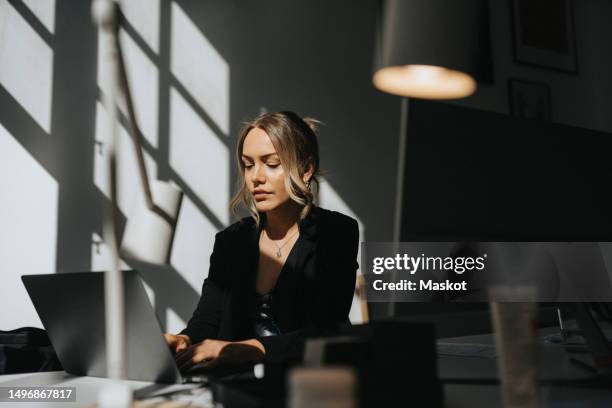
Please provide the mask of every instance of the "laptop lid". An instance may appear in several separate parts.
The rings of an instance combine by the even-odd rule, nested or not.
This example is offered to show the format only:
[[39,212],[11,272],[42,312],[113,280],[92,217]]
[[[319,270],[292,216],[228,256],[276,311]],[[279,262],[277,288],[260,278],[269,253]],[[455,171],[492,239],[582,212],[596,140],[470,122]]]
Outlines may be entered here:
[[[65,370],[70,374],[103,377],[107,377],[106,362],[104,303],[104,272],[81,272],[22,276],[22,280],[60,360]],[[122,272],[124,280],[127,346],[127,375],[130,380],[151,381],[161,383],[181,383],[181,378],[173,356],[163,337],[162,331],[140,277],[136,271],[131,270]]]

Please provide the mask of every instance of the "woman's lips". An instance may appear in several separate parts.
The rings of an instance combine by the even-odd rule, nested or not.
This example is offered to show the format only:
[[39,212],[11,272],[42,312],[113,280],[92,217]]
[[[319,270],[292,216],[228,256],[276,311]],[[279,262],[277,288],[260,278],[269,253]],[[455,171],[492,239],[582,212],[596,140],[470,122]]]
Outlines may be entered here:
[[261,201],[265,200],[270,193],[264,192],[257,192],[253,194],[253,195],[256,201]]

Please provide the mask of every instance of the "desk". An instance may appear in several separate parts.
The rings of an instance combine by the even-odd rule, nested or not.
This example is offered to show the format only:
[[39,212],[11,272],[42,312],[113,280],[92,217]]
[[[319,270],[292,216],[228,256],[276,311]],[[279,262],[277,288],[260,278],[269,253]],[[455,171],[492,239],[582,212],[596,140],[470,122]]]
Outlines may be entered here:
[[[501,407],[500,389],[498,382],[496,358],[445,356],[439,356],[438,361],[439,376],[443,384],[445,406],[450,408]],[[572,380],[588,379],[590,375],[587,371],[569,362],[563,347],[556,345],[541,346],[539,378],[547,385],[541,386],[542,407],[612,407],[612,386],[608,388],[593,388],[567,383]],[[91,407],[97,401],[97,392],[111,381],[103,378],[71,376],[63,372],[48,372],[0,376],[0,386],[41,386],[48,385],[77,387],[77,403],[49,404],[50,407]],[[493,335],[481,335],[447,339],[442,339],[446,342],[485,344],[493,344]],[[0,408],[12,406],[19,408],[37,407],[41,404],[20,402],[15,404],[0,403]],[[153,383],[134,381],[127,381],[128,385],[134,390],[150,387]],[[169,391],[171,386],[160,386],[159,391]],[[563,380],[563,384],[555,384],[552,380]],[[405,400],[406,406],[410,401],[408,395]]]
[[[599,387],[588,387],[584,384],[580,385],[581,380],[585,382],[593,376],[587,370],[570,362],[563,346],[554,344],[541,344],[538,349],[538,379],[542,384],[540,388],[543,407],[612,407],[612,385],[607,389]],[[453,356],[440,355],[438,359],[439,376],[444,385],[444,396],[445,406],[454,408],[469,407],[498,407],[502,406],[496,358]],[[489,334],[443,339],[439,339],[445,342],[481,344],[493,344],[493,335]],[[558,331],[558,329],[543,329],[538,333],[542,336]]]
[[[593,376],[587,370],[570,362],[563,346],[559,344],[543,344],[543,339],[538,346],[538,377],[541,381],[586,379]],[[440,378],[445,380],[456,379],[478,379],[493,380],[498,378],[497,358],[454,356],[440,356],[438,365]],[[438,340],[445,343],[493,345],[494,339],[493,334],[477,335],[442,339]],[[540,338],[548,334],[556,333],[559,329],[542,329],[539,333]],[[465,366],[465,362],[470,362],[468,370]]]

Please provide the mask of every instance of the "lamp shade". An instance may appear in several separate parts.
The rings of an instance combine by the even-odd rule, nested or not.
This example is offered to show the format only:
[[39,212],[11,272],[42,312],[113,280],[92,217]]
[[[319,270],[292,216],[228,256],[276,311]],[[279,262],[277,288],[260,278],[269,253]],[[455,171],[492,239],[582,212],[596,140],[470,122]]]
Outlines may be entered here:
[[396,95],[429,99],[454,99],[468,96],[475,91],[477,81],[491,81],[491,66],[487,0],[387,0],[383,5],[374,66],[373,84],[380,90]]

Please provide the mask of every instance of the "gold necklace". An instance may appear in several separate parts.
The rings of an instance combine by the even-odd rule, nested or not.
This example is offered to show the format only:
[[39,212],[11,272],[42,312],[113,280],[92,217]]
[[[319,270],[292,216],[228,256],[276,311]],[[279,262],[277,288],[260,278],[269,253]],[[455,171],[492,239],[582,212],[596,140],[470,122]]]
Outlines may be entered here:
[[296,235],[299,231],[299,227],[298,230],[291,235],[284,243],[280,246],[277,245],[276,242],[271,239],[266,230],[266,236],[267,234],[269,240],[277,247],[277,250],[275,254],[277,258],[281,258],[282,256],[281,249]]

